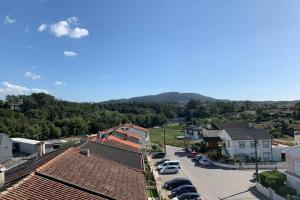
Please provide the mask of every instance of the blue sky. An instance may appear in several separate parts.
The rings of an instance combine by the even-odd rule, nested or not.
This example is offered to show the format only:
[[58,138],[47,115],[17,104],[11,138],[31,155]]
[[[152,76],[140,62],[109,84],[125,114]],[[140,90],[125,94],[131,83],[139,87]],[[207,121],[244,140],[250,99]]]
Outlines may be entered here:
[[217,98],[239,100],[291,100],[300,99],[299,91],[300,63],[300,1],[296,0],[234,0],[228,1],[218,0],[153,0],[149,1],[139,0],[91,0],[87,1],[71,0],[29,0],[25,1],[3,0],[0,5],[0,99],[9,94],[28,94],[39,91],[45,91],[61,99],[76,101],[98,101],[159,93],[168,91],[193,92]]

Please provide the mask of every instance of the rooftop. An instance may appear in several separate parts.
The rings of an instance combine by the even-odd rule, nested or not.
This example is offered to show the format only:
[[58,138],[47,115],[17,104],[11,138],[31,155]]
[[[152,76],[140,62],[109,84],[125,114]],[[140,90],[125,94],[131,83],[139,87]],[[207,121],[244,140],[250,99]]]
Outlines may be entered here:
[[118,163],[96,155],[91,151],[90,156],[82,154],[79,149],[71,148],[62,154],[38,169],[38,172],[57,180],[63,180],[79,187],[98,192],[104,195],[120,200],[141,200],[146,199],[146,189],[145,176],[143,172],[139,171]]
[[79,149],[89,149],[90,152],[95,155],[100,156],[104,158],[109,159],[115,162],[131,168],[137,170],[144,171],[143,158],[142,154],[135,151],[126,150],[126,149],[113,146],[103,142],[97,142],[89,141],[79,146]]
[[12,141],[15,142],[25,143],[32,144],[37,144],[41,141],[29,139],[23,138],[12,138]]
[[248,123],[246,122],[215,122],[214,124],[217,129],[221,130],[225,129],[240,128],[246,128],[248,127]]
[[232,140],[252,140],[256,139],[258,140],[269,139],[273,139],[273,136],[264,129],[256,128],[233,128],[231,129],[225,129],[225,130],[228,134]]

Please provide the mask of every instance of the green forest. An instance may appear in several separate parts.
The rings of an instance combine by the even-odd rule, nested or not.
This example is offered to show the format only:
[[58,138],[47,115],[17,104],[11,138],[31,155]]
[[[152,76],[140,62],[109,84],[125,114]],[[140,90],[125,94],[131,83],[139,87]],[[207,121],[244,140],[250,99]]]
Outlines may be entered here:
[[[11,137],[22,137],[42,140],[56,138],[82,135],[96,132],[123,123],[133,123],[148,128],[158,126],[162,126],[172,119],[181,119],[181,123],[188,124],[204,125],[211,120],[243,120],[258,124],[266,122],[270,124],[269,130],[276,138],[284,134],[292,134],[293,127],[299,117],[297,114],[300,109],[300,104],[295,105],[295,112],[288,118],[279,114],[275,115],[269,115],[263,107],[250,102],[218,101],[207,101],[191,100],[186,104],[150,102],[118,102],[96,103],[78,103],[59,100],[50,95],[42,93],[36,93],[29,96],[7,96],[5,100],[0,100],[0,132],[6,133]],[[254,110],[258,113],[254,116],[243,113],[247,110]],[[21,103],[20,110],[16,110],[10,106]],[[240,117],[236,117],[237,113],[241,113]]]

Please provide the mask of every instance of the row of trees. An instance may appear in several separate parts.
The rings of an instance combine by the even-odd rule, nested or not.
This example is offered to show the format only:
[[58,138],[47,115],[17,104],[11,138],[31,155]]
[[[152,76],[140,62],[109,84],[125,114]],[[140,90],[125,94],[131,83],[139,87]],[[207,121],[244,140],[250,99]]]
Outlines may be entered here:
[[[262,106],[253,102],[215,101],[209,101],[205,102],[192,99],[186,105],[171,103],[115,102],[107,103],[81,103],[69,102],[55,99],[53,96],[42,93],[38,93],[27,96],[7,96],[6,101],[0,100],[0,131],[8,134],[13,137],[23,137],[37,139],[43,139],[64,137],[96,132],[123,123],[127,123],[131,122],[148,128],[149,127],[160,126],[166,123],[168,119],[181,118],[185,118],[187,123],[192,123],[198,125],[203,125],[212,120],[245,120],[252,123],[270,122],[268,129],[273,135],[279,137],[281,133],[293,133],[292,125],[296,119],[300,118],[300,103],[295,105],[295,110],[294,119],[290,119],[282,118],[277,115],[271,115],[264,110]],[[21,102],[21,111],[16,111],[9,105],[17,105]],[[256,115],[245,114],[244,110],[256,110]],[[272,104],[272,108],[276,108],[276,104]],[[238,118],[237,113],[241,113]]]

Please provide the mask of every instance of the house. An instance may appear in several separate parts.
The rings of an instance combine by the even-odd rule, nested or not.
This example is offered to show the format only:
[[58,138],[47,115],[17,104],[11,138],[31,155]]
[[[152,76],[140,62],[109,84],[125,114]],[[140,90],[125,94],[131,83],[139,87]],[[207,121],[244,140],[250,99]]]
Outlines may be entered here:
[[294,146],[286,150],[285,149],[286,165],[287,184],[287,185],[297,190],[297,194],[300,195],[300,144],[295,146]]
[[0,133],[0,164],[5,162],[11,159],[12,157],[12,142],[10,138],[5,134],[4,133]]
[[128,141],[133,143],[138,144],[141,146],[141,149],[145,149],[146,147],[146,139],[142,136],[141,135],[136,133],[130,132],[127,129],[126,131],[120,128],[110,134],[122,140]]
[[145,128],[132,124],[123,124],[125,125],[121,125],[120,124],[119,129],[125,130],[124,131],[136,134],[140,136],[140,141],[141,147],[142,149],[146,149],[147,142],[149,141],[149,130]]
[[202,138],[202,127],[198,127],[194,125],[188,125],[185,129],[185,138],[189,139],[190,140],[201,140]]
[[[38,149],[38,145],[41,141],[29,139],[21,138],[12,138],[13,152],[16,153],[32,154],[37,153]],[[45,147],[46,146],[42,147],[45,148]]]
[[[56,151],[48,155],[56,154],[52,156],[43,155],[38,161],[34,161],[32,165],[21,166],[12,172],[8,171],[7,175],[10,180],[10,184],[5,184],[0,195],[0,200],[27,199],[50,199],[81,200],[88,200],[92,199],[99,200],[143,200],[147,199],[146,194],[146,186],[145,175],[142,158],[140,153],[135,152],[98,142],[91,142],[89,141],[77,148],[73,147],[66,149]],[[13,174],[17,174],[21,172],[18,177],[13,178]]]
[[273,137],[265,129],[251,128],[231,128],[225,129],[221,131],[218,135],[222,140],[224,145],[223,154],[230,157],[236,157],[244,159],[247,158],[255,158],[255,139],[257,142],[257,155],[259,160],[264,161],[273,161],[272,154],[272,141]]

